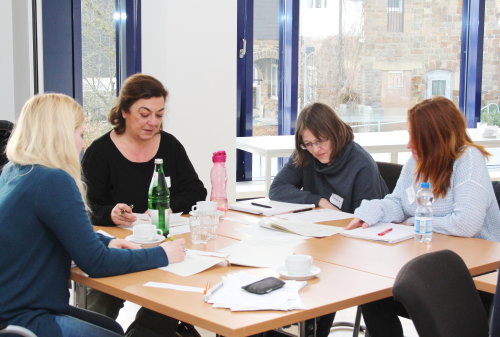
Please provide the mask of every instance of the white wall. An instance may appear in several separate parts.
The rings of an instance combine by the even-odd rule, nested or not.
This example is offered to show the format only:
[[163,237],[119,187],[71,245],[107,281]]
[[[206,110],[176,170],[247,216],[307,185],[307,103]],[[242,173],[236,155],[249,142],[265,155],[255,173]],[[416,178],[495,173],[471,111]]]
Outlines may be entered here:
[[2,107],[0,110],[0,119],[6,119],[14,122],[24,103],[33,93],[33,81],[31,31],[31,9],[29,0],[2,0],[0,3],[0,45],[3,49],[0,53],[0,102],[2,102]]
[[2,107],[0,110],[0,119],[14,121],[14,73],[13,69],[14,65],[13,60],[13,39],[12,16],[12,1],[0,1],[0,46],[2,46],[2,50],[0,54],[0,102],[2,102]]
[[228,196],[231,201],[235,199],[235,175],[236,99],[237,0],[219,0],[215,1],[197,0],[170,1],[160,0],[142,0],[142,72],[155,76],[165,85],[169,92],[165,129],[179,139],[184,146],[195,168],[210,194],[210,182],[211,154],[218,150],[225,150],[228,155],[227,167],[228,175]]

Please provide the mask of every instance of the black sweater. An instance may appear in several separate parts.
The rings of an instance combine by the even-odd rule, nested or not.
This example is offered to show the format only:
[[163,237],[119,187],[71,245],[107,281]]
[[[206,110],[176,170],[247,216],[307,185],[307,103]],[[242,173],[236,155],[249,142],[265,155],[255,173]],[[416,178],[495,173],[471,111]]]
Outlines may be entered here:
[[134,212],[142,213],[147,210],[148,191],[154,168],[154,158],[163,158],[165,176],[170,178],[171,185],[170,190],[171,208],[173,212],[189,212],[192,205],[201,200],[205,200],[207,192],[194,169],[181,143],[171,134],[162,131],[160,144],[157,154],[147,162],[138,163],[132,162],[125,158],[111,140],[109,132],[94,141],[86,151],[82,160],[83,172],[86,180],[88,192],[88,201],[93,212],[92,219],[94,225],[107,226],[114,225],[110,216],[111,210],[118,203],[134,204]]

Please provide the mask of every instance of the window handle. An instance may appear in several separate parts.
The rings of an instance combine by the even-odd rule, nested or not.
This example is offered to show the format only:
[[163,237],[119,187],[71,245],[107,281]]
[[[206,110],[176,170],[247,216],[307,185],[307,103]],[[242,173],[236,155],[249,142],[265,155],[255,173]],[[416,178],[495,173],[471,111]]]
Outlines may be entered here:
[[242,41],[242,47],[239,51],[239,57],[243,59],[246,54],[246,39],[243,38]]

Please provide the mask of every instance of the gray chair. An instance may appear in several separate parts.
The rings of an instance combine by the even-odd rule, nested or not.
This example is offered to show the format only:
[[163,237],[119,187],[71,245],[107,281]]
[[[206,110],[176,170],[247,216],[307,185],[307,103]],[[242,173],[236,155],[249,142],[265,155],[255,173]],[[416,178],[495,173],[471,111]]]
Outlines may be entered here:
[[455,253],[449,250],[443,250],[422,255],[410,261],[403,266],[397,276],[393,288],[394,299],[403,305],[411,318],[420,337],[488,337],[488,322],[485,310],[467,267],[461,258]]
[[23,327],[15,325],[12,325],[0,324],[0,335],[3,334],[13,334],[18,335],[24,337],[37,337],[34,333],[27,329]]

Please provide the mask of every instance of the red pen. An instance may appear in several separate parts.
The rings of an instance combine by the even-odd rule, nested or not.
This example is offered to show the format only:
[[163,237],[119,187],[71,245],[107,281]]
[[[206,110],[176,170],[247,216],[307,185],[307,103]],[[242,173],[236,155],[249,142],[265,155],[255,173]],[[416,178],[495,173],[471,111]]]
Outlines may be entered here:
[[378,236],[383,236],[388,233],[392,231],[393,229],[391,228],[389,228],[387,229],[382,232],[378,233]]

